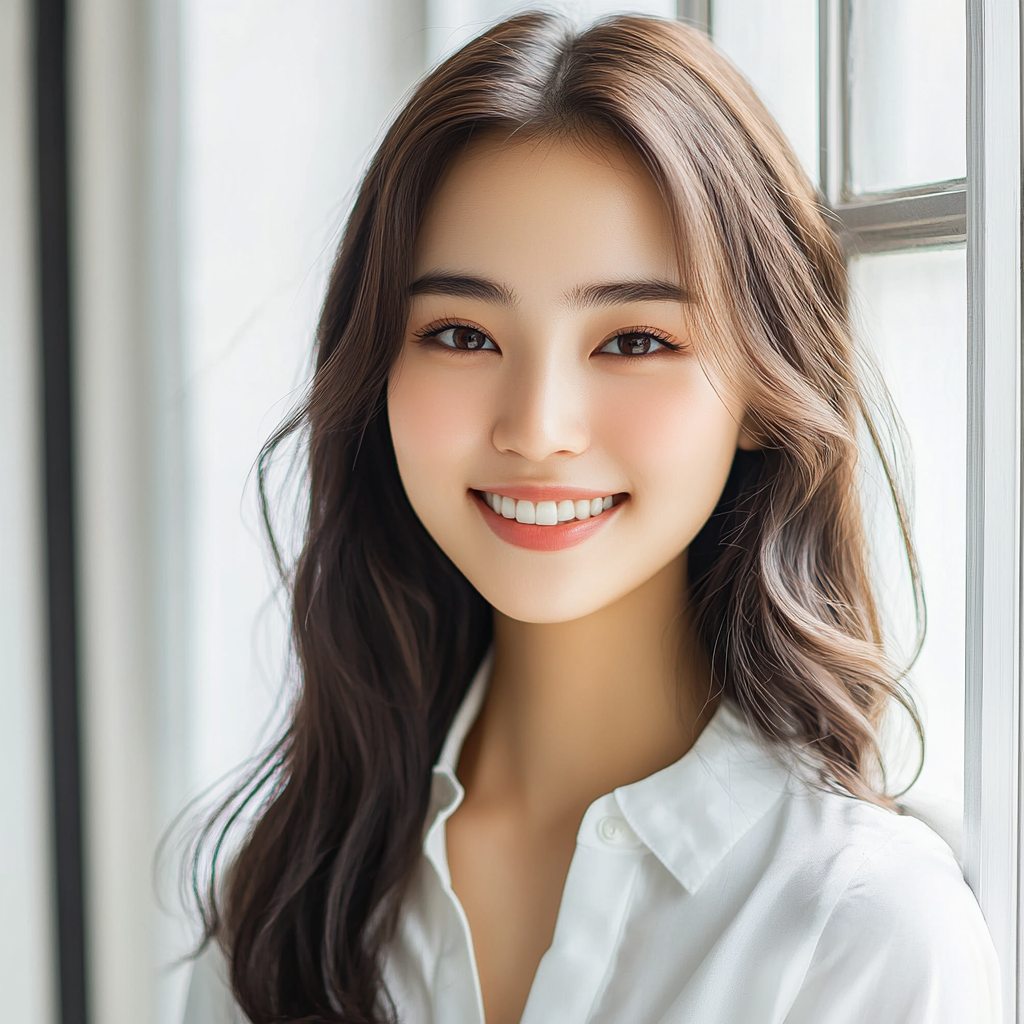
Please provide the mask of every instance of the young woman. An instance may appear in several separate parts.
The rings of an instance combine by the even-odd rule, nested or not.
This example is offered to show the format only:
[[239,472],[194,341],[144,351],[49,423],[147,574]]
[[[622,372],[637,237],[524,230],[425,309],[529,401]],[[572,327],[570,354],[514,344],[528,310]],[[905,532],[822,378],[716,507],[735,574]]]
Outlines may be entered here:
[[996,959],[978,908],[947,846],[921,823],[897,812],[880,767],[878,723],[894,699],[914,714],[885,649],[872,591],[855,471],[866,406],[853,365],[844,262],[814,192],[777,128],[742,78],[702,35],[680,25],[636,16],[611,19],[577,36],[553,16],[530,14],[499,24],[429,75],[391,127],[365,178],[340,249],[322,314],[316,374],[304,409],[277,438],[305,431],[311,496],[303,551],[290,581],[301,686],[286,735],[223,814],[251,822],[224,878],[198,882],[208,947],[195,965],[187,1024],[371,1021],[447,1024],[817,1024],[997,1021]]

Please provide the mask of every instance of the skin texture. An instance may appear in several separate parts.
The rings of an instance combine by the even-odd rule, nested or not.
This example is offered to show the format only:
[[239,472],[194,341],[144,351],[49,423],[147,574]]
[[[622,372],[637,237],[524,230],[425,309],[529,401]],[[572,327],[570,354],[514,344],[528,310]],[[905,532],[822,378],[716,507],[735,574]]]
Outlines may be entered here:
[[[495,610],[495,666],[487,701],[457,766],[467,797],[448,823],[447,838],[453,884],[470,920],[488,1024],[512,1024],[520,1019],[539,960],[550,943],[581,817],[593,799],[673,763],[687,751],[715,708],[708,670],[691,637],[686,611],[686,548],[717,505],[737,445],[753,447],[743,428],[744,398],[708,377],[698,357],[665,208],[656,186],[636,155],[609,140],[505,142],[486,138],[471,145],[449,170],[428,207],[416,250],[414,281],[450,274],[497,284],[495,294],[452,295],[450,286],[414,284],[406,340],[389,388],[389,418],[399,469],[410,503],[432,536]],[[625,499],[605,524],[580,544],[558,551],[534,551],[513,545],[491,531],[476,492],[526,484],[568,486]],[[593,302],[592,285],[662,281],[661,295],[638,299],[618,294]],[[645,331],[679,349],[650,345],[646,356],[621,354],[616,337]],[[448,320],[485,334],[485,348],[456,352]]]

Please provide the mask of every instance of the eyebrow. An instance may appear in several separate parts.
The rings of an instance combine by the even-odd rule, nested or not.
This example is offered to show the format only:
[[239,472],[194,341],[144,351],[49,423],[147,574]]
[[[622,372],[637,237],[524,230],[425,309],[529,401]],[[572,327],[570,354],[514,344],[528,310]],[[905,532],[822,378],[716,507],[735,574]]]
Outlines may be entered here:
[[[643,279],[578,286],[565,295],[565,302],[571,308],[580,308],[650,301],[677,302],[689,301],[687,294],[679,284],[668,280],[656,279]],[[442,273],[424,274],[410,285],[410,295],[434,294],[477,299],[511,308],[518,305],[519,300],[514,291],[506,285],[471,275]]]
[[508,307],[515,307],[518,303],[518,299],[512,290],[505,286],[483,278],[466,275],[439,273],[431,273],[417,279],[410,285],[410,295],[432,294],[477,299]]
[[681,302],[687,301],[687,294],[679,284],[667,280],[655,279],[603,283],[576,287],[566,297],[567,303],[572,307],[576,308],[650,301]]

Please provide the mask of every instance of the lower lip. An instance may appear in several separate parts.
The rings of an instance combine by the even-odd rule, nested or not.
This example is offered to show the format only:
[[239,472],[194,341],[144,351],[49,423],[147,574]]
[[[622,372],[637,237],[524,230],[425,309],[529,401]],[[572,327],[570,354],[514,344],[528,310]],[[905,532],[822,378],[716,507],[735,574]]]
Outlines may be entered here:
[[614,517],[626,499],[622,499],[610,508],[585,520],[573,520],[552,526],[541,526],[521,523],[514,519],[508,519],[493,510],[479,492],[473,492],[486,522],[499,538],[515,546],[536,551],[558,551],[577,545],[589,538]]

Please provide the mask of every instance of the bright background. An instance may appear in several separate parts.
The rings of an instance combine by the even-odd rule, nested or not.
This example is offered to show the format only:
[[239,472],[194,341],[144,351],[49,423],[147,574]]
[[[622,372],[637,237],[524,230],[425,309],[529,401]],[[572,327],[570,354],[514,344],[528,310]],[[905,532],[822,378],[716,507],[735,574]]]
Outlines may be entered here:
[[[174,904],[167,864],[154,871],[155,845],[177,810],[253,753],[267,734],[287,670],[287,622],[258,523],[252,467],[261,446],[295,401],[308,377],[313,330],[330,260],[361,172],[385,126],[423,70],[494,20],[528,5],[471,0],[193,0],[79,0],[71,5],[77,437],[89,974],[93,1020],[103,1024],[174,1023],[180,1015],[187,970],[173,966],[193,932]],[[27,1],[0,0],[0,437],[0,771],[14,784],[0,788],[0,982],[6,1020],[55,1021],[38,448],[39,386],[35,344]],[[963,800],[966,282],[962,248],[859,257],[853,265],[856,316],[865,345],[883,370],[910,436],[917,477],[914,507],[932,630],[912,680],[928,723],[926,770],[907,800],[957,847]],[[956,0],[852,0],[852,184],[865,191],[963,176],[963,3]],[[774,111],[812,179],[818,171],[817,0],[714,0],[712,33]],[[907,589],[883,505],[868,500],[878,521],[879,571],[894,607]],[[579,21],[625,9],[675,17],[675,2],[652,0],[647,4],[555,3]],[[893,613],[891,632],[904,640],[910,624]]]

